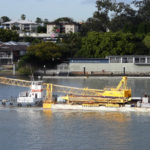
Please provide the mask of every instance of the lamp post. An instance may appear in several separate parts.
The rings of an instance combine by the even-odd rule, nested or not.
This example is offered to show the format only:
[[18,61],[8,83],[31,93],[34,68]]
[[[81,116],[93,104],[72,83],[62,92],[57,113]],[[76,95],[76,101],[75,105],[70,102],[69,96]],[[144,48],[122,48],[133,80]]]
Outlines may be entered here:
[[17,65],[13,64],[13,75],[16,75],[16,66]]
[[125,67],[123,65],[123,75],[125,75]]
[[44,70],[44,74],[46,74],[46,66],[45,65],[43,66]]
[[86,72],[86,68],[87,67],[83,66],[83,73],[85,76]]

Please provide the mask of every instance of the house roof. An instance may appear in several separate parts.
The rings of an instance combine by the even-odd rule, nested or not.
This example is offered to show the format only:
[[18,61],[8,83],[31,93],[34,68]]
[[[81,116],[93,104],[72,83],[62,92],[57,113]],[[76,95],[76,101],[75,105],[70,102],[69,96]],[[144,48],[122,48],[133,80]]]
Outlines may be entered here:
[[35,25],[37,24],[31,21],[25,20],[17,20],[19,21],[14,21],[4,22],[3,25],[8,24],[18,24],[16,23],[21,24],[35,24]]
[[60,23],[52,22],[48,23],[48,25],[80,25],[78,23],[74,22],[69,22],[65,21],[67,22],[58,22]]
[[0,51],[11,51],[9,50],[16,51],[20,51],[21,50],[26,51],[26,50],[29,45],[29,43],[27,42],[15,42],[11,41],[9,42],[1,42],[0,45]]
[[7,45],[24,45],[29,46],[31,44],[28,42],[20,42],[8,41],[10,42],[5,42],[2,44]]

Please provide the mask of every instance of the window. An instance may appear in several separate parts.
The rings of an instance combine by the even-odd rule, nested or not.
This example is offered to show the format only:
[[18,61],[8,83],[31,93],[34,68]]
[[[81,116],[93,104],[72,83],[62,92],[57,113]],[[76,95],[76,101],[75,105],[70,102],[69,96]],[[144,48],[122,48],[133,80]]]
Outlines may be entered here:
[[133,57],[129,57],[128,59],[128,63],[133,63]]
[[147,63],[150,63],[150,58],[147,58]]
[[140,58],[140,63],[145,63],[145,58]]
[[122,58],[122,63],[127,63],[127,58],[125,57],[126,58]]
[[115,63],[115,58],[114,57],[110,57],[110,63]]
[[121,63],[121,57],[110,57],[109,60],[110,58],[110,63]]
[[139,63],[139,58],[135,58],[135,63]]
[[121,58],[120,57],[116,57],[116,63],[121,63]]

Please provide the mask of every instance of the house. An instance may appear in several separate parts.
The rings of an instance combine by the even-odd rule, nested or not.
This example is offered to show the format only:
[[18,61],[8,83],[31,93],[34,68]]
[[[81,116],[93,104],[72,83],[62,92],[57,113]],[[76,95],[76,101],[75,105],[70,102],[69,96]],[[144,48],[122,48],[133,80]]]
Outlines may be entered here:
[[57,37],[60,32],[61,32],[61,28],[60,24],[53,23],[49,23],[48,25],[47,23],[47,34],[51,36],[52,37]]
[[67,22],[60,22],[58,23],[52,22],[48,24],[47,25],[47,34],[52,35],[50,36],[54,36],[61,33],[65,33],[66,34],[71,33],[75,33],[79,31],[79,29],[80,25],[78,23],[72,22],[71,23]]
[[21,20],[17,21],[11,21],[2,23],[4,29],[11,29],[9,30],[13,29],[16,30],[20,33],[25,32],[30,32],[28,33],[33,32],[35,32],[37,29],[38,24],[35,23],[27,20]]
[[71,33],[69,32],[75,33],[79,31],[79,24],[75,23],[77,24],[73,23],[69,23],[71,24],[65,24],[65,33]]
[[20,57],[24,55],[26,52],[27,48],[29,45],[29,43],[27,42],[15,42],[9,41],[11,42],[0,42],[0,65],[12,65],[13,63],[18,61]]

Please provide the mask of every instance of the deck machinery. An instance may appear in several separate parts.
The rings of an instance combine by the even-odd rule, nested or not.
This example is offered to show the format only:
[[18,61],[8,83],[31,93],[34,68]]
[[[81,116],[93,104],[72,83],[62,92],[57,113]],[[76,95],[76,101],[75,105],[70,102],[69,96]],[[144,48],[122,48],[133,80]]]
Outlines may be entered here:
[[119,107],[123,106],[131,101],[131,88],[130,90],[127,86],[127,77],[122,77],[122,80],[121,80],[116,88],[106,88],[102,90],[97,89],[81,88],[76,88],[65,86],[51,84],[47,84],[47,95],[46,99],[43,104],[43,108],[51,108],[51,104],[56,103],[55,99],[54,101],[53,93],[57,91],[57,92],[62,93],[66,93],[66,95],[64,96],[59,96],[59,101],[61,98],[61,102],[68,104],[77,105],[81,105],[84,107],[97,107],[101,106],[112,107]]

